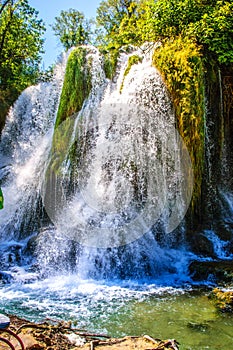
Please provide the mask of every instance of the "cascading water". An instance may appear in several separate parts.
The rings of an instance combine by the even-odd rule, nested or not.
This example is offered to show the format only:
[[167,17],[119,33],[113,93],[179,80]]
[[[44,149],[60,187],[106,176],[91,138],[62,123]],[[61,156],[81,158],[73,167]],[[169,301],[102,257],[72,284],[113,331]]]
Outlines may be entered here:
[[44,174],[45,163],[50,147],[53,128],[53,122],[55,118],[64,75],[67,58],[63,57],[55,70],[53,80],[49,83],[41,83],[36,86],[30,87],[24,91],[10,111],[5,128],[3,132],[0,148],[1,156],[1,167],[0,172],[2,187],[5,199],[5,206],[4,210],[0,212],[0,224],[1,240],[3,243],[3,251],[6,251],[5,259],[15,263],[13,256],[15,251],[19,257],[23,246],[38,229],[41,225],[43,221],[43,212],[41,203],[40,190],[41,185]]
[[[1,175],[5,197],[5,209],[0,212],[0,226],[4,252],[3,266],[12,265],[26,257],[34,257],[42,274],[48,275],[67,270],[84,278],[139,278],[146,277],[157,278],[169,273],[182,276],[185,271],[190,255],[186,250],[184,237],[185,225],[184,217],[192,195],[192,167],[187,150],[175,128],[175,119],[172,105],[164,84],[158,72],[152,67],[150,53],[146,54],[140,50],[120,55],[114,82],[106,79],[103,67],[103,59],[97,49],[90,47],[86,49],[86,61],[91,72],[91,90],[79,113],[69,117],[54,130],[54,124],[56,117],[66,64],[66,57],[57,67],[52,82],[39,84],[24,91],[9,113],[8,120],[2,136],[1,149],[2,166]],[[221,253],[220,240],[216,244],[216,255],[230,257],[227,246],[223,241]],[[140,57],[128,73],[129,57]],[[205,235],[215,245],[214,232],[212,237]],[[229,203],[226,199],[227,194],[223,192],[224,202]],[[20,254],[24,246],[26,254]]]
[[[174,126],[175,122],[171,103],[161,78],[156,70],[152,68],[148,57],[144,58],[143,62],[131,68],[131,72],[125,78],[124,74],[129,55],[122,54],[116,83],[106,81],[99,53],[95,51],[90,53],[95,70],[92,74],[92,92],[78,115],[63,122],[55,132],[59,135],[70,135],[65,142],[68,146],[62,154],[59,169],[55,173],[53,163],[48,167],[44,187],[44,206],[55,227],[44,231],[38,238],[38,259],[44,271],[55,267],[55,271],[68,270],[77,273],[82,277],[109,278],[121,278],[150,276],[157,277],[165,270],[177,274],[177,253],[183,263],[183,253],[180,249],[175,252],[171,250],[175,243],[182,246],[182,226],[174,233],[186,213],[192,195],[192,170],[188,153]],[[71,161],[70,149],[79,156],[75,170]],[[67,133],[67,123],[71,130]],[[61,138],[55,138],[59,144]],[[55,184],[50,180],[56,178]],[[71,177],[76,174],[75,180]]]
[[[11,111],[2,137],[2,152],[8,161],[2,171],[5,183],[3,189],[6,194],[6,206],[1,219],[2,238],[9,237],[13,240],[27,239],[34,234],[35,254],[42,273],[49,274],[68,270],[77,273],[82,277],[92,277],[99,278],[158,277],[166,271],[177,275],[184,260],[183,219],[192,196],[192,168],[188,153],[179,135],[175,129],[175,119],[171,103],[160,75],[151,65],[149,55],[141,56],[141,62],[133,66],[127,76],[125,72],[130,54],[123,53],[120,58],[115,82],[108,81],[105,77],[102,59],[96,48],[88,48],[86,60],[92,64],[92,89],[80,112],[66,120],[52,133],[52,126],[56,114],[65,64],[60,64],[51,83],[44,83],[26,90],[20,97]],[[54,171],[54,160],[57,156],[56,142],[59,146],[62,141],[65,145],[59,155],[59,163]],[[177,253],[182,263],[177,264]]]

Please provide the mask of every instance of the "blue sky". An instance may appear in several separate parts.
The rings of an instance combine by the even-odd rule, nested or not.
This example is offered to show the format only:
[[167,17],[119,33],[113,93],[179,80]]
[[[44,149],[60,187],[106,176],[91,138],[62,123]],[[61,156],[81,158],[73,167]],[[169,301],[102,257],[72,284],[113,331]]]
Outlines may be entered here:
[[96,10],[101,0],[39,0],[29,0],[29,4],[37,10],[39,11],[39,18],[43,19],[46,25],[47,30],[45,34],[45,39],[46,39],[44,47],[45,51],[43,58],[44,68],[46,68],[53,63],[54,63],[57,57],[63,50],[61,44],[59,44],[57,37],[55,37],[50,26],[48,26],[54,22],[54,18],[60,14],[61,10],[68,10],[69,8],[73,8],[78,10],[84,13],[87,18],[95,17]]

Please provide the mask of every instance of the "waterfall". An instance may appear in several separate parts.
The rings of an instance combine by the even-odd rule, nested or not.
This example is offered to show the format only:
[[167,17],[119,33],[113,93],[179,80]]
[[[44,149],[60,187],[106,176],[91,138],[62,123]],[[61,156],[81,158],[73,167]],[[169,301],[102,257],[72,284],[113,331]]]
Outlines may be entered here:
[[[87,62],[91,63],[91,90],[80,111],[66,120],[54,130],[54,124],[60,96],[65,66],[65,58],[56,69],[54,79],[49,83],[43,83],[25,90],[9,113],[8,120],[2,137],[1,152],[4,161],[1,170],[6,205],[4,211],[0,212],[0,225],[1,239],[16,242],[27,241],[33,234],[34,255],[42,274],[58,273],[66,271],[74,272],[82,277],[115,278],[158,276],[165,272],[176,274],[185,268],[187,256],[184,239],[185,222],[184,218],[192,196],[193,176],[191,163],[188,152],[175,127],[175,117],[171,101],[165,86],[159,73],[151,64],[150,55],[144,54],[139,50],[128,53],[122,52],[118,62],[115,78],[112,82],[106,78],[103,68],[103,59],[97,49],[90,47],[87,51]],[[126,75],[129,58],[133,55],[137,55],[141,58]]]
[[[0,213],[0,238],[3,243],[3,251],[11,246],[10,251],[22,249],[22,246],[16,241],[27,240],[41,227],[43,220],[41,198],[40,190],[47,159],[50,147],[54,123],[64,76],[67,57],[63,56],[60,60],[55,69],[53,78],[51,82],[41,83],[35,86],[31,86],[24,91],[10,110],[5,127],[3,131],[0,147],[1,165],[0,172],[1,186],[4,194],[5,202],[4,209]],[[7,252],[5,260],[12,259]]]

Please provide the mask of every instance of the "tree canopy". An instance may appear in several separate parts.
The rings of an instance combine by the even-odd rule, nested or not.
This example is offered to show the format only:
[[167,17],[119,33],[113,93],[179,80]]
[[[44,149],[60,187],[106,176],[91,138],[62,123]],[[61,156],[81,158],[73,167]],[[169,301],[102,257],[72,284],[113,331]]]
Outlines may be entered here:
[[43,52],[43,41],[42,36],[45,30],[42,20],[38,19],[38,12],[28,4],[28,0],[0,0],[0,129],[2,128],[4,121],[5,114],[9,107],[14,101],[22,90],[36,81],[39,73],[39,66],[41,59],[41,55]]
[[114,47],[119,47],[126,44],[139,44],[148,41],[154,42],[155,41],[165,42],[179,36],[188,37],[199,45],[207,55],[211,55],[220,63],[228,64],[233,62],[233,2],[229,0],[135,0],[105,0],[101,2],[97,12],[97,25],[101,27],[105,30],[105,40],[109,48]]
[[55,21],[52,27],[54,33],[59,39],[59,40],[65,49],[66,50],[70,49],[71,47],[89,43],[91,35],[91,21],[86,19],[83,13],[77,10],[71,8],[67,11],[61,11],[60,16],[55,17]]
[[132,5],[139,1],[127,0],[105,0],[101,1],[100,5],[97,10],[97,14],[96,21],[98,27],[102,27],[104,30],[102,34],[105,36],[105,40],[108,45],[112,44],[112,46],[120,46],[124,43],[119,35],[120,33],[119,29],[122,23],[126,18],[130,18],[133,13],[133,10],[137,7]]

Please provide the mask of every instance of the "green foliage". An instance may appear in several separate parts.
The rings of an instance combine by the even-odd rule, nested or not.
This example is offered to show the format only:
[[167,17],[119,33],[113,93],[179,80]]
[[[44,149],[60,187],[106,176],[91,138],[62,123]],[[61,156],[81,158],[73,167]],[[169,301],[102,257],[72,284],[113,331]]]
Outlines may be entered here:
[[55,34],[59,39],[61,43],[66,50],[70,49],[71,47],[90,43],[91,29],[91,21],[86,20],[83,13],[77,10],[73,9],[69,9],[68,11],[61,11],[60,16],[55,18],[55,23],[51,26]]
[[103,32],[107,48],[120,48],[124,43],[120,35],[119,34],[119,30],[121,23],[125,16],[131,16],[132,12],[131,4],[135,2],[131,0],[105,0],[100,3],[100,5],[97,10],[97,15],[96,19],[97,21],[97,26],[103,29]]
[[44,24],[38,17],[38,12],[28,5],[28,0],[7,0],[3,1],[0,1],[0,125],[1,128],[4,123],[5,116],[9,107],[19,95],[21,91],[31,84],[35,83],[39,75],[39,65],[41,58],[43,43],[42,36],[45,30]]
[[203,170],[204,148],[204,122],[205,114],[204,91],[204,74],[202,61],[200,51],[195,44],[180,37],[173,41],[169,42],[155,50],[153,57],[153,63],[160,71],[164,79],[173,100],[176,116],[178,130],[188,149],[192,161],[194,176],[193,206],[200,198]]
[[112,50],[108,50],[102,51],[102,52],[104,56],[104,68],[105,74],[108,79],[113,79],[115,72],[116,72],[117,60],[119,56],[119,50],[117,49],[110,49]]
[[204,50],[205,54],[210,55],[210,53],[215,56],[219,63],[233,63],[233,5],[232,1],[220,0],[215,1],[199,0],[159,0],[155,2],[153,0],[149,0],[147,9],[148,13],[147,20],[147,31],[150,27],[150,39],[163,41],[181,35],[184,37],[188,37],[192,40],[197,42]]
[[192,0],[158,0],[157,2],[149,1],[148,12],[152,15],[147,19],[150,23],[153,34],[155,40],[161,40],[176,36],[182,34],[190,24],[195,22],[199,20],[201,16],[205,9],[201,4],[200,6],[200,1]]
[[78,47],[72,51],[69,57],[67,64],[65,77],[58,110],[56,122],[56,128],[65,120],[69,117],[81,110],[84,101],[88,96],[90,92],[91,88],[91,80],[90,67],[88,67],[86,60],[86,56],[87,50],[82,47]]
[[128,9],[130,5],[132,2],[132,0],[105,0],[100,2],[100,4],[97,10],[97,23],[99,26],[103,26],[108,36],[116,32],[117,28],[120,24],[124,15],[128,13]]
[[124,75],[122,83],[120,88],[120,92],[122,91],[124,84],[125,77],[127,76],[130,71],[131,67],[134,65],[142,62],[142,58],[140,56],[136,55],[133,55],[129,57],[127,66],[124,72]]
[[233,1],[221,0],[136,0],[107,0],[102,1],[97,11],[97,24],[104,29],[106,46],[118,48],[127,44],[139,45],[147,41],[153,42],[158,41],[165,42],[178,36],[188,37],[190,40],[194,41],[202,48],[205,55],[212,56],[220,63],[228,64],[233,63]]
[[197,40],[197,42],[204,46],[207,53],[210,52],[214,55],[221,64],[226,64],[233,63],[233,3],[230,1],[224,1],[216,1],[216,5],[209,10],[209,12],[204,14],[199,22],[194,23],[189,29],[189,33],[195,33]]
[[147,37],[149,32],[149,28],[147,28],[147,12],[146,14],[147,7],[146,3],[142,0],[139,2],[135,2],[137,1],[132,2],[128,8],[128,12],[123,17],[119,27],[118,39],[123,45],[130,44],[139,45],[147,41]]

